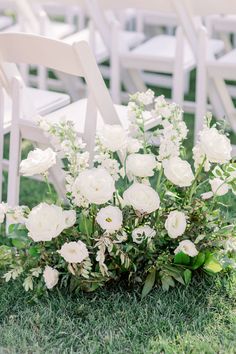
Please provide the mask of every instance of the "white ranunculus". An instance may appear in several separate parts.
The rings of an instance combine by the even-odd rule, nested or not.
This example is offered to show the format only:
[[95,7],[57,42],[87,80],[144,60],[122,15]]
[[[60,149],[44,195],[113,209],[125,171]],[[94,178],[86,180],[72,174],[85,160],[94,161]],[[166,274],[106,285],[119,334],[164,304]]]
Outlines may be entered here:
[[163,161],[164,173],[165,175],[168,180],[174,184],[180,187],[186,187],[191,186],[192,183],[194,179],[194,177],[190,164],[186,161],[185,161],[178,157],[174,157],[167,160]]
[[132,235],[133,242],[138,243],[136,244],[140,244],[146,239],[150,239],[156,236],[156,231],[149,226],[147,225],[136,228],[136,229],[133,230]]
[[47,150],[42,150],[37,148],[29,153],[27,159],[23,160],[20,165],[20,173],[25,176],[31,176],[46,173],[49,168],[56,164],[56,153],[50,148],[45,149]]
[[87,250],[86,244],[81,241],[76,241],[78,242],[72,242],[66,243],[62,246],[60,251],[57,252],[64,258],[66,262],[71,263],[80,263],[84,261],[85,259],[89,257],[88,248]]
[[121,229],[123,218],[121,210],[117,207],[112,206],[108,206],[106,207],[101,209],[98,213],[96,219],[97,223],[99,224],[101,228],[111,233],[120,229]]
[[169,236],[172,238],[176,238],[184,234],[187,225],[186,218],[186,217],[184,213],[179,211],[172,211],[168,216],[168,217],[165,223],[165,227],[167,231]]
[[51,289],[58,283],[59,277],[59,272],[55,269],[49,266],[46,266],[43,273],[43,277],[47,288],[50,289]]
[[[114,180],[108,172],[103,168],[93,168],[93,169],[82,171],[77,178],[74,183],[73,188],[73,195],[77,192],[85,198],[89,203],[93,203],[99,205],[103,204],[111,200],[115,191],[115,184]],[[73,196],[76,197],[76,195]]]
[[198,255],[198,251],[197,251],[196,247],[192,241],[188,240],[185,240],[180,242],[178,247],[175,249],[174,253],[177,254],[181,252],[186,253],[184,254],[191,256],[189,257],[194,257]]
[[142,147],[142,145],[138,139],[133,138],[129,138],[127,144],[127,149],[128,153],[133,154],[138,152]]
[[122,150],[126,148],[127,146],[127,132],[119,125],[104,125],[103,128],[99,134],[99,137],[102,144],[105,148],[112,152],[114,152]]
[[226,136],[220,133],[219,132],[216,128],[205,128],[199,135],[200,139],[199,141],[200,147],[203,152],[206,156],[209,161],[213,163],[219,163],[221,164],[229,162],[231,160],[231,156],[232,148],[230,141]]
[[159,208],[160,204],[160,199],[158,193],[151,187],[144,184],[139,183],[135,183],[127,189],[124,193],[123,196],[124,202],[125,204],[133,207],[133,208],[141,213],[151,213],[155,211]]
[[150,177],[154,175],[154,171],[152,171],[156,168],[157,164],[155,156],[151,154],[132,154],[128,156],[126,163],[126,167],[127,173],[129,173],[134,176],[139,177],[145,178],[146,177]]
[[[42,203],[32,209],[27,218],[25,222],[25,225],[29,232],[28,234],[35,242],[46,241],[50,241],[60,235],[63,230],[71,226],[72,226],[72,221],[71,214],[69,214],[69,222],[68,219],[68,212],[63,210],[61,207],[54,205],[50,205],[46,203]],[[72,220],[75,221],[75,219]]]
[[223,181],[223,180],[219,178],[215,178],[211,180],[210,179],[210,183],[212,190],[213,194],[217,195],[218,196],[222,196],[228,193],[229,189],[229,188],[228,184]]

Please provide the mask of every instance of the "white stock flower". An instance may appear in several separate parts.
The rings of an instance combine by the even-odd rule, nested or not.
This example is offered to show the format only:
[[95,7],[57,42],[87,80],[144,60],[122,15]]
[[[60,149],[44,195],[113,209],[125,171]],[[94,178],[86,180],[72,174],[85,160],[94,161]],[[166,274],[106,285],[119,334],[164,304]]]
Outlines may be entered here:
[[156,167],[157,166],[157,162],[155,156],[151,154],[132,154],[127,157],[126,165],[127,173],[129,173],[134,176],[143,178],[146,177],[150,177],[154,175],[154,171],[153,171]]
[[225,163],[229,162],[231,160],[231,156],[232,148],[230,141],[226,136],[220,133],[219,132],[216,128],[205,128],[204,130],[200,132],[199,137],[199,145],[202,151],[206,156],[209,161],[209,162],[222,164]]
[[192,183],[194,179],[194,177],[190,164],[186,161],[185,161],[178,157],[174,157],[172,158],[164,161],[163,164],[164,169],[164,173],[167,179],[174,184],[180,187],[186,187],[191,186]]
[[140,103],[144,105],[148,105],[152,103],[153,103],[155,93],[151,90],[149,89],[145,92],[138,92],[137,95],[137,99],[139,102]]
[[107,149],[112,152],[114,152],[122,150],[126,148],[127,144],[127,133],[123,128],[122,126],[118,125],[104,125],[102,129],[99,134],[99,138],[102,145]]
[[[211,165],[208,159],[204,158],[206,157],[205,153],[201,150],[199,143],[193,148],[193,152],[194,166],[196,171],[200,166],[204,162],[204,168],[205,172],[209,172],[211,167]],[[205,160],[205,163],[204,161]]]
[[140,212],[141,213],[151,213],[155,211],[159,208],[160,204],[160,199],[158,193],[151,187],[144,184],[139,183],[135,183],[127,189],[124,193],[123,195],[124,203],[129,206],[132,206],[135,210]]
[[96,219],[97,223],[99,224],[101,228],[111,233],[120,229],[121,229],[123,218],[121,210],[117,207],[112,206],[108,206],[106,207],[101,209],[98,213]]
[[191,256],[189,257],[194,257],[198,255],[198,251],[197,251],[196,247],[192,241],[188,240],[185,240],[180,242],[178,247],[175,249],[174,253],[177,254],[181,252],[186,253],[184,254]]
[[227,183],[221,179],[219,178],[215,178],[209,181],[209,182],[211,186],[213,194],[217,195],[218,196],[222,196],[228,193],[229,189],[229,187]]
[[32,209],[27,218],[25,224],[29,232],[28,234],[30,238],[32,238],[35,242],[46,241],[50,241],[60,235],[63,230],[67,228],[72,226],[75,221],[74,212],[64,211],[61,207],[54,205],[50,205],[46,203],[42,203]]
[[29,153],[27,159],[23,160],[20,165],[20,173],[25,176],[31,176],[39,174],[44,174],[50,168],[54,165],[56,164],[56,153],[50,148],[45,149],[47,150],[42,150],[37,148]]
[[50,289],[51,289],[58,283],[59,277],[59,272],[55,269],[49,266],[46,266],[43,273],[43,277],[47,288]]
[[93,168],[93,169],[82,171],[76,179],[72,188],[72,194],[75,199],[78,194],[83,196],[89,203],[93,203],[98,205],[103,204],[111,200],[115,191],[115,184],[114,180],[108,172],[103,168]]
[[129,138],[127,142],[127,149],[128,153],[133,154],[138,152],[142,147],[142,145],[138,139],[134,138]]
[[104,169],[108,171],[108,172],[114,179],[116,182],[119,178],[120,168],[120,166],[117,160],[109,158],[102,160],[101,165]]
[[133,230],[132,235],[133,242],[138,243],[136,244],[140,244],[146,239],[150,239],[156,236],[156,231],[149,226],[147,225],[136,228],[136,229]]
[[80,263],[84,261],[85,259],[89,257],[88,248],[87,250],[86,244],[81,241],[77,241],[79,242],[71,242],[63,244],[60,251],[57,252],[63,257],[66,262],[71,263]]
[[176,238],[184,234],[187,225],[185,213],[177,211],[172,211],[168,216],[168,217],[165,223],[165,227],[168,233],[169,237],[174,238]]

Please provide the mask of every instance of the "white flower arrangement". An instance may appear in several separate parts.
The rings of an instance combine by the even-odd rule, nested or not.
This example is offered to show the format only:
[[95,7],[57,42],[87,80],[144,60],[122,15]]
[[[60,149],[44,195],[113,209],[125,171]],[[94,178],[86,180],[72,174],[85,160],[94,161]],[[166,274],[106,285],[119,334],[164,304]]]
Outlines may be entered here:
[[[0,269],[8,269],[4,275],[6,282],[21,277],[26,290],[33,290],[40,295],[43,290],[59,286],[75,291],[93,291],[109,282],[125,278],[128,283],[143,282],[143,297],[158,283],[166,290],[178,283],[189,285],[194,273],[217,273],[227,268],[235,268],[236,240],[236,220],[228,214],[227,197],[231,192],[231,198],[236,195],[236,166],[231,157],[231,145],[227,136],[212,123],[211,116],[207,114],[205,127],[199,135],[199,141],[193,149],[193,161],[186,161],[184,143],[188,133],[181,108],[174,104],[168,104],[163,96],[155,97],[153,91],[149,90],[145,93],[138,93],[132,96],[128,108],[128,114],[130,121],[129,132],[117,125],[106,125],[98,134],[93,168],[89,168],[89,156],[81,139],[77,137],[72,122],[64,120],[57,125],[41,120],[40,125],[50,139],[56,153],[50,148],[44,151],[37,149],[29,154],[28,158],[21,163],[21,171],[24,175],[43,174],[47,180],[47,170],[56,163],[56,157],[61,158],[65,161],[67,201],[66,205],[42,203],[30,210],[26,207],[11,208],[5,204],[0,204],[0,223],[3,224],[6,216],[12,223],[5,238],[6,242],[0,246]],[[155,122],[155,127],[150,131],[145,130],[150,122]]]

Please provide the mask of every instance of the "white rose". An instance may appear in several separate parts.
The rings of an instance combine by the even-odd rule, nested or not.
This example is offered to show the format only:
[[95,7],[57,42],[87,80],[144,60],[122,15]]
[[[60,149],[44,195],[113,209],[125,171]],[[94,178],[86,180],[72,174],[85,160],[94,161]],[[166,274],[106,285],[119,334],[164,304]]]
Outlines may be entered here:
[[219,178],[215,178],[212,180],[210,180],[210,184],[212,189],[213,194],[217,195],[218,196],[222,196],[228,193],[229,189],[229,186],[224,181]]
[[144,240],[145,239],[150,239],[156,236],[156,231],[151,228],[150,226],[146,225],[137,228],[133,230],[132,235],[133,242],[138,243],[136,244],[141,244]]
[[131,206],[136,210],[142,213],[151,213],[155,211],[159,208],[160,204],[160,199],[158,193],[151,187],[143,184],[137,183],[135,183],[125,191],[123,195],[124,203]]
[[72,226],[72,219],[70,214],[70,219],[68,222],[68,212],[63,210],[61,207],[54,205],[50,205],[46,203],[42,203],[32,209],[27,218],[25,224],[29,232],[28,234],[35,242],[46,241],[50,241],[60,235],[63,230],[71,226]]
[[174,184],[180,187],[187,187],[191,185],[194,179],[194,177],[190,164],[186,161],[185,161],[178,157],[173,157],[168,160],[163,161],[164,173],[165,175],[168,180]]
[[168,216],[168,217],[165,223],[165,227],[167,231],[169,236],[172,238],[176,238],[184,234],[187,225],[185,213],[177,211],[172,211]]
[[127,144],[127,134],[125,130],[119,125],[104,125],[102,130],[99,135],[100,140],[103,146],[109,150],[110,151],[114,152],[122,150],[126,148]]
[[96,219],[97,223],[101,226],[101,228],[107,231],[113,233],[111,232],[117,231],[121,228],[123,220],[123,218],[121,210],[117,207],[112,206],[108,206],[106,207],[101,209],[98,213]]
[[58,282],[59,278],[59,272],[55,269],[49,266],[46,266],[44,271],[43,273],[43,277],[46,284],[46,286],[48,289],[52,289]]
[[73,195],[76,199],[76,194],[77,192],[83,196],[89,203],[93,203],[98,205],[103,204],[111,200],[115,191],[115,184],[114,180],[108,172],[103,168],[93,168],[93,169],[82,171],[76,179],[73,186]]
[[154,174],[153,170],[156,168],[157,164],[155,156],[151,154],[132,154],[127,157],[126,165],[127,173],[131,173],[133,176],[145,178],[143,177],[150,177],[154,175]]
[[80,263],[84,260],[89,257],[89,255],[88,250],[86,246],[82,241],[77,241],[79,242],[72,242],[66,243],[62,246],[60,251],[57,252],[64,258],[66,262],[71,263]]
[[51,148],[47,148],[47,149],[43,151],[43,150],[37,148],[29,153],[27,159],[23,160],[20,165],[20,173],[25,176],[31,176],[39,174],[43,174],[50,168],[54,165],[56,164],[56,154]]
[[179,243],[179,245],[174,252],[176,254],[182,252],[190,256],[191,257],[197,256],[198,254],[198,252],[194,244],[194,243],[189,240],[184,240]]
[[133,153],[137,153],[142,147],[142,146],[139,140],[134,138],[129,138],[127,144],[127,149],[128,153],[133,154]]
[[227,162],[231,160],[231,156],[232,148],[230,141],[226,136],[220,133],[219,132],[216,128],[206,128],[199,134],[200,138],[199,142],[200,146],[201,149],[206,156],[209,161],[213,163],[218,163],[222,164]]

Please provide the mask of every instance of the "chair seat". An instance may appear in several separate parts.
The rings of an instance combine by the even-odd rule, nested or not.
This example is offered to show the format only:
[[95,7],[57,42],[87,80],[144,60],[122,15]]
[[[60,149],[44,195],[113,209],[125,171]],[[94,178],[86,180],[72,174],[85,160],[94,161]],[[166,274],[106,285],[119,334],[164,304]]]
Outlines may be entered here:
[[[75,32],[75,26],[65,23],[57,21],[51,21],[50,24],[50,30],[47,35],[51,37],[52,38],[58,39],[62,39],[65,37],[70,35]],[[19,24],[15,24],[5,29],[4,32],[20,32],[20,26]]]
[[[122,61],[124,66],[140,68],[144,70],[162,70],[161,67],[158,69],[158,62],[163,62],[163,71],[173,68],[176,55],[176,44],[177,42],[175,36],[165,35],[158,35],[143,43],[139,45],[130,52],[123,55]],[[195,59],[192,51],[187,41],[185,41],[184,48],[184,70],[191,70],[195,65]],[[218,54],[219,52],[223,50],[224,46],[223,42],[219,40],[210,40],[210,49],[214,54]]]
[[207,66],[208,64],[208,73],[212,76],[219,77],[225,80],[236,80],[236,49],[233,49],[233,50],[226,54],[216,60],[208,61]]
[[[57,111],[51,113],[45,116],[45,119],[50,122],[57,122],[64,118],[70,120],[74,122],[76,131],[79,135],[83,135],[84,131],[86,114],[87,103],[87,99],[82,99],[75,102],[65,107],[64,107]],[[129,126],[129,120],[127,114],[127,107],[120,105],[114,105],[117,113],[120,119],[122,126],[127,130]],[[104,123],[102,118],[100,114],[98,114],[97,129],[101,129]]]
[[[54,123],[59,122],[62,120],[69,120],[74,122],[75,130],[77,131],[78,135],[83,136],[84,132],[85,124],[86,113],[87,103],[87,99],[82,99],[60,109],[49,114],[44,116],[47,122]],[[122,125],[124,129],[128,130],[130,123],[128,116],[127,110],[127,106],[119,105],[114,105],[115,109],[120,120],[120,124]],[[31,120],[24,120],[25,130],[23,127],[23,137],[30,139],[27,128],[30,127],[29,132],[33,131],[32,130],[32,126],[35,127],[35,121],[31,119]],[[156,126],[156,118],[151,118],[145,122],[145,130],[148,130]],[[97,131],[103,128],[104,122],[100,113],[99,112],[97,122]],[[45,136],[44,138],[40,131],[41,137],[36,132],[39,142],[41,138],[41,143],[45,143]],[[36,129],[39,130],[39,128]]]
[[[54,92],[47,91],[31,88],[26,88],[26,95],[27,99],[26,106],[30,111],[29,102],[33,102],[33,109],[38,113],[36,114],[44,115],[48,114],[55,110],[57,110],[69,104],[70,102],[70,98],[68,95]],[[6,96],[5,102],[4,125],[4,132],[6,133],[10,130],[11,116],[11,103],[10,99]]]
[[6,28],[12,25],[13,21],[13,19],[11,17],[7,16],[0,16],[0,28],[1,30]]
[[[99,32],[97,30],[95,33],[95,38],[94,49],[96,58],[98,63],[101,63],[105,61],[109,58],[109,53],[101,36]],[[144,40],[144,36],[142,33],[129,31],[123,31],[121,32],[122,40],[126,45],[129,48],[133,48],[139,44]],[[89,42],[89,29],[87,28],[83,30],[65,38],[64,41],[67,43],[72,44],[79,41],[84,40],[88,42]]]

